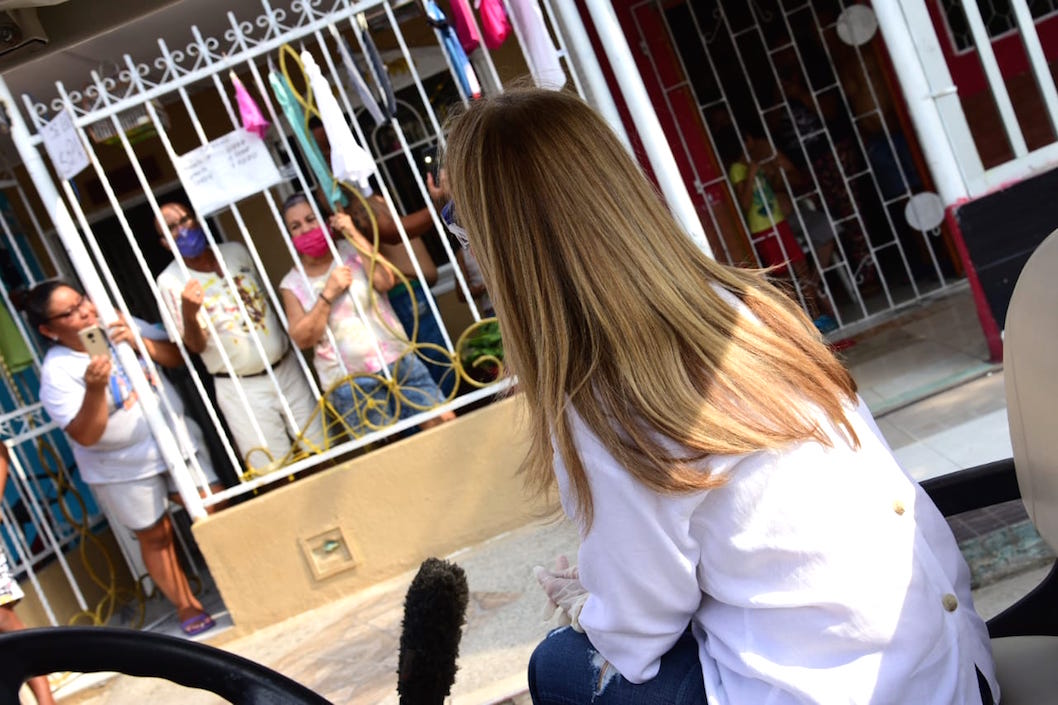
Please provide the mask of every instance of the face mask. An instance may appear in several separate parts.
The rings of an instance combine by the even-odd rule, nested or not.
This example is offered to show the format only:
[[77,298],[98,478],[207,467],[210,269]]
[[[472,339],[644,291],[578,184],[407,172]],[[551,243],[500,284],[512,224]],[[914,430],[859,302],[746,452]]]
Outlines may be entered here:
[[181,229],[175,238],[175,242],[178,250],[184,258],[193,258],[202,254],[207,246],[207,242],[206,237],[202,229],[198,227]]
[[297,252],[304,255],[314,257],[322,257],[327,254],[329,250],[327,241],[329,233],[324,227],[318,227],[294,237],[292,241]]

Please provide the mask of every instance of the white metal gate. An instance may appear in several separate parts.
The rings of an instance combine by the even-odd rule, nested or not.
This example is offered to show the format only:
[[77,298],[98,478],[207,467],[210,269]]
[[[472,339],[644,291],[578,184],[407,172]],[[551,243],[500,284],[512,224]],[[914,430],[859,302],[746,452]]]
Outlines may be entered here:
[[[869,324],[870,319],[944,289],[958,276],[952,253],[945,244],[940,227],[943,208],[928,188],[928,174],[913,160],[913,133],[898,121],[883,67],[885,48],[871,9],[863,4],[830,0],[705,0],[691,3],[650,0],[632,7],[653,6],[662,17],[672,46],[679,58],[683,80],[663,90],[691,89],[716,165],[691,152],[686,134],[675,147],[686,150],[710,228],[721,244],[716,257],[738,264],[745,255],[724,218],[740,219],[752,245],[750,257],[763,266],[776,263],[766,250],[774,244],[773,230],[755,230],[740,203],[732,165],[747,162],[746,134],[758,133],[772,155],[784,152],[793,169],[772,170],[770,180],[780,206],[767,213],[772,222],[785,220],[798,240],[789,247],[781,237],[783,259],[796,259],[803,250],[806,264],[790,273],[802,301],[813,315],[830,314],[840,326],[837,336]],[[658,57],[651,56],[646,28],[637,23],[639,46],[647,54],[659,84],[664,84]]]
[[[272,84],[277,76],[286,81],[299,99],[308,95],[295,57],[308,50],[324,73],[359,144],[371,151],[379,167],[376,185],[397,225],[414,271],[407,279],[420,282],[424,306],[421,315],[437,319],[447,353],[457,356],[462,330],[447,330],[436,300],[447,289],[443,282],[432,290],[399,217],[422,203],[437,233],[444,233],[436,204],[429,198],[420,157],[426,148],[444,145],[442,102],[427,91],[440,86],[456,104],[470,99],[456,72],[463,70],[445,46],[440,29],[428,29],[415,3],[383,0],[273,3],[261,0],[261,15],[242,19],[228,12],[229,29],[221,36],[205,36],[192,25],[189,44],[174,47],[161,39],[154,59],[125,55],[110,73],[90,72],[81,86],[56,85],[54,98],[21,96],[26,133],[13,121],[13,133],[40,198],[57,229],[42,228],[34,215],[38,207],[17,182],[11,181],[34,223],[35,239],[47,246],[50,260],[44,268],[69,278],[79,277],[96,303],[112,302],[120,313],[162,320],[171,332],[177,329],[156,282],[159,234],[175,252],[171,234],[153,232],[162,204],[180,194],[188,176],[176,168],[184,154],[243,128],[231,77],[237,74],[273,127],[266,141],[271,158],[282,167],[280,183],[218,210],[197,213],[211,248],[234,239],[245,243],[268,302],[288,330],[279,293],[272,284],[279,267],[300,269],[278,207],[289,194],[323,184],[295,143],[294,131]],[[472,389],[412,418],[342,442],[308,446],[248,473],[246,459],[229,439],[193,355],[181,344],[190,394],[203,408],[203,423],[216,429],[216,456],[236,469],[239,481],[221,493],[208,493],[202,503],[193,491],[181,491],[194,518],[203,508],[253,491],[403,431],[446,410],[478,402],[501,390],[509,383],[470,381]],[[582,78],[575,72],[549,1],[507,4],[513,28],[505,57],[531,69],[541,58],[528,53],[523,38],[527,31],[553,37],[553,58],[567,74],[571,87],[580,92]],[[42,129],[59,113],[69,114],[90,165],[79,176],[55,179],[44,170]],[[64,440],[32,398],[12,399],[13,413],[0,418],[0,434],[13,444],[20,469],[12,487],[23,492],[23,445],[46,436],[59,446]],[[370,59],[372,36],[389,68],[399,111],[375,125],[353,85],[352,72],[358,71],[381,101],[385,79]],[[471,322],[483,320],[452,247],[444,235],[437,237],[433,254],[446,280],[463,293]],[[469,59],[485,92],[502,91],[501,77],[489,51],[483,44]],[[296,418],[277,381],[272,363],[265,367],[292,427],[305,429],[324,413],[321,403],[312,418]],[[36,337],[16,314],[11,320],[30,347],[33,369],[38,369],[42,354]],[[200,469],[194,450],[176,440],[174,463],[195,473]],[[298,368],[319,402],[322,393],[304,356],[295,350]],[[47,549],[62,560],[62,549],[77,537],[56,536]],[[26,262],[20,284],[29,287],[43,276]],[[344,41],[360,65],[349,66],[338,43]],[[219,257],[227,285],[237,292],[233,274]],[[252,400],[240,392],[246,419],[252,419]],[[32,564],[18,560],[18,570],[32,579]],[[25,547],[14,534],[9,550],[17,554]],[[85,510],[92,528],[102,521],[97,512]],[[13,312],[8,285],[3,286],[4,305]],[[310,199],[314,215],[323,220],[316,202]],[[8,228],[6,239],[9,249],[16,240]],[[245,301],[238,312],[249,321]],[[415,44],[406,39],[414,24]],[[55,491],[39,487],[37,497]],[[7,95],[8,110],[19,110]],[[69,485],[67,469],[59,484]]]

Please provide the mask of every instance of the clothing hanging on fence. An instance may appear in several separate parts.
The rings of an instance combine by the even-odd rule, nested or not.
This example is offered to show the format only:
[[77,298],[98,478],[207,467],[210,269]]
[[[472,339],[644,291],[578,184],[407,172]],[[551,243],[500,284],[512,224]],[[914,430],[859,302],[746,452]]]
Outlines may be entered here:
[[273,93],[296,139],[307,162],[328,202],[332,207],[336,204],[348,205],[347,198],[335,181],[315,140],[306,130],[305,116],[286,77],[273,70],[268,77]]
[[475,6],[480,14],[482,32],[486,46],[491,50],[496,50],[504,43],[511,31],[511,26],[501,0],[477,0]]
[[385,63],[382,60],[368,28],[364,15],[359,15],[360,30],[359,35],[376,83],[379,87],[386,113],[392,118],[397,116],[397,104],[395,96]]
[[229,75],[233,84],[242,127],[246,130],[255,134],[263,140],[271,124],[264,117],[256,103],[234,71],[230,71]]
[[303,51],[300,57],[315,97],[316,107],[331,149],[331,172],[336,180],[354,182],[362,189],[369,188],[368,179],[375,171],[375,165],[371,155],[358,144],[334,95],[330,85],[309,51]]
[[538,87],[555,90],[561,89],[565,85],[566,75],[561,65],[558,52],[552,40],[540,8],[536,0],[509,0],[514,21],[520,30],[522,42],[529,56],[531,72]]
[[386,122],[386,117],[365,81],[354,61],[347,44],[335,31],[337,45],[346,71],[353,86],[361,102],[372,118],[376,127]]
[[481,86],[476,74],[453,29],[443,12],[432,0],[424,0],[428,22],[434,29],[449,59],[450,63],[463,95],[469,99],[478,99],[481,95]]
[[469,56],[477,49],[481,42],[481,38],[474,20],[468,0],[450,0],[451,21],[464,52]]

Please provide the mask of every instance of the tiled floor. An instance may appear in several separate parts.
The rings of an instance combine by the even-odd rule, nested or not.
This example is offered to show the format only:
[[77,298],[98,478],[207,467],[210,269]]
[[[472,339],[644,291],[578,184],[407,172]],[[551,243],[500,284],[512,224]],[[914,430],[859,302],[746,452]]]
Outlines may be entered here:
[[[987,352],[967,290],[909,311],[902,320],[861,335],[845,353],[846,361],[898,458],[919,480],[1010,455],[1001,373],[986,361]],[[576,554],[577,536],[567,523],[526,527],[452,556],[467,573],[472,596],[459,659],[460,668],[450,701],[452,705],[524,705],[525,665],[534,646],[549,628],[542,618],[544,600],[530,573],[531,565],[546,563],[559,553]],[[274,668],[320,692],[334,702],[360,705],[395,704],[397,653],[403,597],[413,575],[409,574],[224,645],[230,650]],[[216,702],[212,697],[163,682],[119,677],[62,699],[63,703],[106,705],[141,703],[193,705]],[[978,590],[975,599],[982,614],[993,615],[1043,577],[1034,569]],[[1009,506],[967,525],[965,532],[985,533],[990,522],[1005,523],[1021,517]]]

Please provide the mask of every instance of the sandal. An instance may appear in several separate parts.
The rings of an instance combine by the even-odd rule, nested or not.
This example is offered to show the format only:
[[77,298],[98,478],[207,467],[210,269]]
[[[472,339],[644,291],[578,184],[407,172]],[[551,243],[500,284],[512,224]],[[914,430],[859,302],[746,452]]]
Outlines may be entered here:
[[215,623],[211,616],[203,612],[180,622],[180,627],[184,634],[189,636],[193,636],[205,631],[215,626]]

